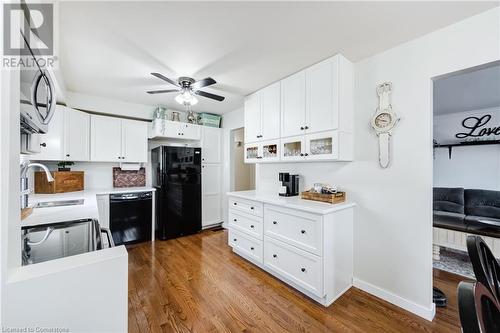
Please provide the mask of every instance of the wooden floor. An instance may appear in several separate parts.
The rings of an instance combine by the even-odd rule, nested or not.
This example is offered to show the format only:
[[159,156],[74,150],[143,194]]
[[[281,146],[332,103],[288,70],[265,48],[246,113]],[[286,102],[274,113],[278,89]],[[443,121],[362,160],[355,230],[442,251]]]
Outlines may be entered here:
[[442,271],[434,271],[434,283],[449,296],[448,308],[438,310],[434,322],[429,322],[355,288],[349,290],[331,306],[326,308],[314,302],[270,275],[232,253],[227,244],[227,233],[223,231],[207,231],[200,234],[168,241],[159,241],[141,244],[129,248],[129,332],[420,332],[460,332],[456,300],[456,287],[461,278]]

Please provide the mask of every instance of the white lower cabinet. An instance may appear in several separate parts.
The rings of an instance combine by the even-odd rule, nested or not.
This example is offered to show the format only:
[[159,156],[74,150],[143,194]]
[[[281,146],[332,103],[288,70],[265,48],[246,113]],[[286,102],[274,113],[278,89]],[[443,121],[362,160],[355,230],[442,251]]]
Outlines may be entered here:
[[296,198],[284,199],[271,199],[267,196],[260,198],[253,192],[233,192],[228,194],[229,218],[228,224],[229,228],[228,241],[234,252],[290,285],[324,306],[328,306],[352,286],[353,258],[353,204],[348,203],[333,205],[310,202]]

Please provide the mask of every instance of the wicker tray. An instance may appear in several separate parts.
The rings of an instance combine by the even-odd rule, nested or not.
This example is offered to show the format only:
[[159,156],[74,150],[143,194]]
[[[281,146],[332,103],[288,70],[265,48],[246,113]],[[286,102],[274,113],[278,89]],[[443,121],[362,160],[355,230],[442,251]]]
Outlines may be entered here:
[[344,192],[339,192],[332,194],[324,194],[306,191],[305,192],[301,192],[301,198],[303,199],[317,201],[329,203],[333,204],[340,203],[344,202],[346,199],[346,193]]

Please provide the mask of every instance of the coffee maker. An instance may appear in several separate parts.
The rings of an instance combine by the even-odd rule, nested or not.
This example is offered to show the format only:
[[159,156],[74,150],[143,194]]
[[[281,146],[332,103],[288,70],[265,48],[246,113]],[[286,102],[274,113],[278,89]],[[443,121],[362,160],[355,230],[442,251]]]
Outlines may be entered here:
[[280,190],[279,193],[280,196],[297,196],[299,193],[299,175],[291,175],[288,173],[279,173],[279,181],[280,181],[282,185]]

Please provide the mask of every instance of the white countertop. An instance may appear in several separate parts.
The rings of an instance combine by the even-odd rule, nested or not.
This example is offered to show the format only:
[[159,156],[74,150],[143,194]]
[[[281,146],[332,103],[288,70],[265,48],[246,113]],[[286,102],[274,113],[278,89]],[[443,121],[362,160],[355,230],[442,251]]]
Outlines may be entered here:
[[276,193],[265,193],[253,191],[237,191],[235,192],[228,192],[227,195],[244,199],[257,201],[261,202],[285,207],[323,215],[335,212],[341,210],[353,207],[357,204],[347,201],[343,203],[335,204],[326,203],[301,199],[300,196],[290,197],[284,197],[280,196]]
[[84,203],[80,205],[64,206],[56,207],[34,208],[32,214],[25,219],[21,221],[21,226],[28,226],[52,223],[67,221],[90,218],[98,219],[97,195],[103,195],[121,193],[129,193],[149,191],[156,191],[151,187],[130,187],[128,188],[113,188],[86,190],[82,191],[53,194],[31,194],[29,198],[29,206],[33,207],[37,202],[72,200],[83,199]]

